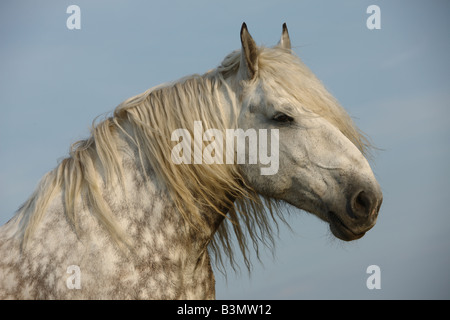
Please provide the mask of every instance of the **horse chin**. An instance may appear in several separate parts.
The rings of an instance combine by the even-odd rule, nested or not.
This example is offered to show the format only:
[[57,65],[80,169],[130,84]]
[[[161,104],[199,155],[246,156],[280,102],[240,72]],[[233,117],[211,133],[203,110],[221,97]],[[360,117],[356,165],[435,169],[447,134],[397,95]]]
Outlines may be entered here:
[[330,226],[330,230],[336,238],[346,241],[350,241],[355,240],[362,238],[365,235],[366,231],[357,233],[353,232],[350,228],[346,226],[338,216],[337,214],[331,211],[329,211],[327,215],[328,217],[328,221]]

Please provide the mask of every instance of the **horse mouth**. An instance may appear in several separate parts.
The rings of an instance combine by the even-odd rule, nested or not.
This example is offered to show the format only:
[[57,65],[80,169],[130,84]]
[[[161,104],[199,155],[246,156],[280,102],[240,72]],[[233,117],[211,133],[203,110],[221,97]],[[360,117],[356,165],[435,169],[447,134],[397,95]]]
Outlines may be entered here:
[[362,232],[356,233],[351,230],[339,217],[337,214],[332,211],[328,211],[328,218],[330,226],[330,229],[333,234],[333,235],[342,240],[347,241],[355,240],[360,238],[364,236],[366,232]]

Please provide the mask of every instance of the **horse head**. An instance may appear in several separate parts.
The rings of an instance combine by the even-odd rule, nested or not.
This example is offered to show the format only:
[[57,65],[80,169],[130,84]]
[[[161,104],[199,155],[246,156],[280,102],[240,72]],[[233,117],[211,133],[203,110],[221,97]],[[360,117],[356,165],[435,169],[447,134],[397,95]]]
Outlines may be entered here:
[[323,85],[292,51],[288,30],[284,23],[281,39],[274,48],[257,47],[244,22],[241,31],[241,56],[238,74],[241,94],[238,99],[242,105],[238,119],[238,127],[245,129],[253,128],[257,129],[278,130],[279,143],[272,143],[271,154],[278,153],[279,168],[276,173],[268,175],[261,174],[261,168],[266,166],[260,162],[239,164],[241,172],[251,187],[263,196],[283,200],[296,207],[309,212],[329,223],[331,232],[338,238],[347,241],[360,238],[375,224],[382,201],[382,193],[379,185],[365,156],[368,144],[349,116]]

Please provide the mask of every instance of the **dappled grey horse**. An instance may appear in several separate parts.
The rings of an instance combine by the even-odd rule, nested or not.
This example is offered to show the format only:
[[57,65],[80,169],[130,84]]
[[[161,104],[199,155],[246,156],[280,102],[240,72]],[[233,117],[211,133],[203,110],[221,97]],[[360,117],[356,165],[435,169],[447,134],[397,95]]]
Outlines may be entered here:
[[273,240],[273,218],[284,218],[281,204],[287,203],[311,213],[328,223],[333,236],[346,241],[360,238],[375,225],[382,199],[380,188],[365,157],[369,144],[340,105],[292,51],[287,28],[284,24],[281,39],[273,48],[257,46],[243,23],[240,35],[242,48],[227,55],[220,66],[202,75],[193,75],[151,89],[120,104],[111,116],[93,125],[90,138],[73,144],[69,157],[63,159],[55,169],[45,175],[34,192],[10,221],[0,228],[0,298],[70,299],[75,298],[184,299],[210,299],[215,297],[215,282],[209,255],[214,255],[218,263],[234,262],[232,235],[249,267],[248,250],[262,243],[269,246]]

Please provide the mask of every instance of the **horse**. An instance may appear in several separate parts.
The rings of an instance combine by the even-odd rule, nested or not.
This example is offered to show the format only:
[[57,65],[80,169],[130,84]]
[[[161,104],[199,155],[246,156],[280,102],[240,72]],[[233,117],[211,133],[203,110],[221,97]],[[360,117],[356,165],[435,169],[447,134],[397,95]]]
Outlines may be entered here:
[[[293,51],[287,27],[283,25],[281,39],[274,47],[257,46],[244,22],[240,32],[241,47],[227,55],[219,66],[201,75],[196,74],[154,87],[119,104],[112,113],[92,125],[90,136],[72,145],[68,156],[42,178],[32,195],[0,230],[0,299],[215,299],[215,281],[212,264],[228,262],[235,268],[235,242],[250,269],[249,248],[259,251],[259,245],[272,246],[278,219],[284,220],[284,208],[292,206],[315,215],[328,224],[331,232],[338,239],[349,241],[361,238],[375,225],[382,200],[381,189],[366,158],[371,147],[369,140],[358,128],[345,110]],[[264,145],[277,162],[274,172],[262,173],[268,164],[261,155],[246,154],[239,162],[237,149],[252,151],[255,143]],[[227,145],[227,161],[186,161],[193,155],[179,145],[194,147],[194,157],[209,155],[210,160],[220,153],[218,146]],[[174,135],[177,130],[194,135],[199,122],[205,133],[189,145],[187,137]],[[251,140],[250,131],[271,130],[270,139]],[[228,130],[241,130],[226,141],[219,141]],[[173,154],[181,156],[174,162]]]

